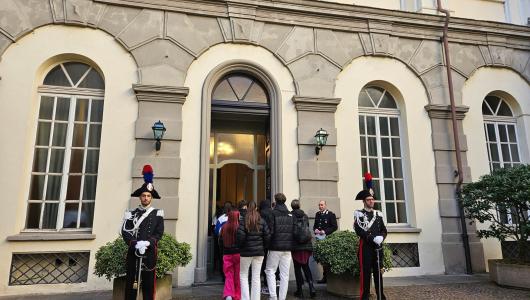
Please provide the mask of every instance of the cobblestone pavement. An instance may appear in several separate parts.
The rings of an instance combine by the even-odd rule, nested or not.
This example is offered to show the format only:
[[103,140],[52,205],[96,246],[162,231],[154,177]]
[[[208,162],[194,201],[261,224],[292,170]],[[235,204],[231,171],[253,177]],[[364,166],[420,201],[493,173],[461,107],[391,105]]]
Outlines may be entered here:
[[492,282],[481,282],[479,283],[449,284],[445,284],[422,286],[413,286],[391,287],[387,288],[386,294],[388,299],[431,299],[470,300],[474,299],[487,300],[512,299],[530,299],[530,291],[511,289],[500,287]]
[[[388,300],[424,300],[428,299],[445,300],[475,300],[491,300],[510,299],[519,300],[530,299],[530,290],[521,290],[504,288],[488,281],[476,281],[478,282],[460,283],[419,285],[397,286],[386,287],[385,292]],[[222,286],[206,286],[202,287],[193,288],[193,291],[178,293],[174,293],[174,299],[191,299],[196,300],[217,299],[221,299]],[[318,293],[316,299],[328,300],[343,299],[344,298],[331,295],[325,291],[325,285],[317,285]],[[298,299],[292,295],[295,288],[291,282],[287,299],[291,300]],[[309,299],[306,286],[304,291],[306,298],[304,299]],[[262,300],[267,300],[268,296],[262,295]],[[371,299],[376,300],[375,294],[373,294]]]
[[[508,299],[521,300],[530,299],[530,290],[519,290],[500,287],[490,281],[486,274],[472,276],[462,275],[451,276],[447,275],[390,278],[386,279],[385,292],[388,300],[426,300],[430,299],[451,300],[493,300]],[[16,296],[4,297],[0,296],[0,300],[75,300],[112,300],[112,291],[97,291],[95,292],[49,295]],[[214,285],[205,285],[188,288],[179,288],[173,289],[173,300],[201,300],[222,299],[222,285],[216,284]],[[327,300],[344,299],[326,293],[326,285],[316,285],[317,291],[317,299]],[[294,282],[290,282],[288,300],[297,299],[293,295],[295,287]],[[306,294],[306,299],[310,299],[307,295],[307,287],[303,287]],[[262,295],[262,300],[267,300],[268,296]],[[373,294],[371,300],[377,299]]]

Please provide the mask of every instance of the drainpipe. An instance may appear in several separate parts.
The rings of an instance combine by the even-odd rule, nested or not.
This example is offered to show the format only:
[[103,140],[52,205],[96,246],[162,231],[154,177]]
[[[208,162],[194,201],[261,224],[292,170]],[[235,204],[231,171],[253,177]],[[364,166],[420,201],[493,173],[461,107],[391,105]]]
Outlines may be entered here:
[[[452,125],[457,163],[457,170],[455,176],[459,176],[457,181],[455,194],[457,198],[460,193],[463,181],[463,172],[458,127],[456,115],[456,109],[454,97],[454,92],[449,52],[448,35],[448,28],[450,16],[450,12],[447,10],[442,8],[441,0],[437,0],[437,10],[445,15],[445,20],[442,39],[443,43],[446,66],[451,112]],[[464,248],[466,264],[466,274],[472,274],[469,240],[467,232],[467,226],[462,205],[460,201],[457,199],[459,211],[462,230],[462,239]]]

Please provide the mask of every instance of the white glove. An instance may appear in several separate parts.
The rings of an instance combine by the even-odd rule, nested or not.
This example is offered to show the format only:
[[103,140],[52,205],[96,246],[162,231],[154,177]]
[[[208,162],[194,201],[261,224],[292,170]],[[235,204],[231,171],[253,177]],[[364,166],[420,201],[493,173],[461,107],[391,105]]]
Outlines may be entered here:
[[377,236],[373,238],[374,243],[376,243],[379,247],[383,241],[384,237],[383,239],[383,236]]
[[150,242],[148,241],[138,241],[135,246],[135,247],[141,255],[145,254],[145,251],[150,244]]

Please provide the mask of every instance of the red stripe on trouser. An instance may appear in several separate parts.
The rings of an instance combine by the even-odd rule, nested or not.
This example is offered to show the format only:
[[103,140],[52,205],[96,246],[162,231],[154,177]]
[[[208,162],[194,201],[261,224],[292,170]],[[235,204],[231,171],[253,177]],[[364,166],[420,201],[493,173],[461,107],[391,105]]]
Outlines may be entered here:
[[156,264],[158,249],[157,250],[158,246],[156,241],[154,246],[155,260],[155,269],[153,271],[154,280],[153,289],[153,299],[156,299]]
[[360,274],[360,297],[362,300],[363,296],[364,277],[363,270],[363,250],[362,252],[363,246],[363,241],[364,240],[360,239],[359,248],[359,256]]

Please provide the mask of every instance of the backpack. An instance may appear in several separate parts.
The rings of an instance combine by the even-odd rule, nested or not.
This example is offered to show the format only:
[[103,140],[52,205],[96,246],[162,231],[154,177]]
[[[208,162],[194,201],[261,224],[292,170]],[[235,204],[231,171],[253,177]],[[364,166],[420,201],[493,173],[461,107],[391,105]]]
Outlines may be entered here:
[[296,242],[300,244],[304,244],[310,241],[312,238],[311,231],[310,233],[308,222],[304,222],[305,218],[301,217],[302,218],[295,218],[293,235]]

